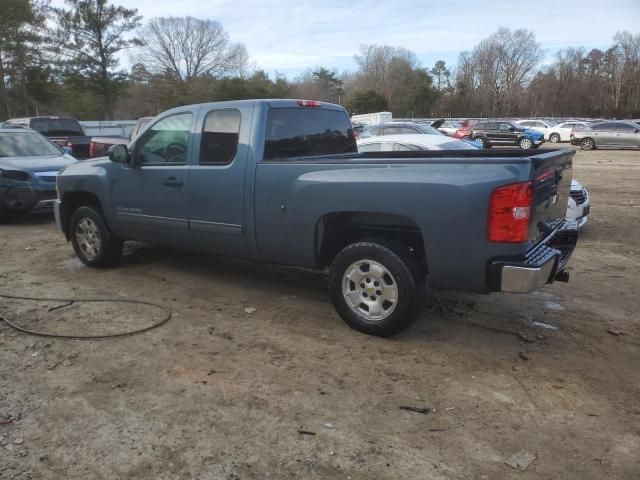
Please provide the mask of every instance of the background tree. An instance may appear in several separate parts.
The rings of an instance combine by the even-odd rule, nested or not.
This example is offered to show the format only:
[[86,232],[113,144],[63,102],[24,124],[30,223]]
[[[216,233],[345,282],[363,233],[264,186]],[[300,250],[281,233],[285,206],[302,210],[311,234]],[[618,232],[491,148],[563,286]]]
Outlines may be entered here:
[[135,9],[127,9],[123,7],[110,5],[107,0],[66,0],[69,9],[53,8],[55,26],[50,33],[50,48],[57,58],[57,63],[61,69],[61,75],[65,83],[71,90],[95,96],[99,103],[96,113],[100,118],[112,118],[114,102],[125,84],[126,72],[116,69],[119,65],[119,54],[124,50],[140,44],[136,38],[126,38],[126,34],[139,26],[141,18]]
[[[358,69],[349,86],[353,91],[366,90],[373,90],[387,99],[387,105],[385,109],[392,112],[397,116],[408,116],[430,110],[425,104],[426,98],[436,96],[430,77],[426,70],[421,69],[414,52],[406,49],[388,46],[362,45],[360,55],[355,56]],[[418,105],[412,104],[419,99],[422,103]]]
[[347,105],[348,112],[352,115],[378,112],[385,111],[387,106],[387,100],[384,96],[373,90],[366,90],[355,93]]
[[308,70],[295,80],[298,96],[303,98],[314,99],[338,104],[342,104],[342,99],[345,93],[344,86],[344,81],[340,78],[335,70],[330,70],[323,67],[312,70]]
[[44,23],[46,4],[30,0],[4,0],[0,9],[0,119],[16,114],[28,114],[34,102],[29,93],[31,83],[34,79],[34,67],[43,65],[40,44],[42,39],[38,32]]
[[440,90],[445,87],[449,85],[449,81],[451,74],[449,70],[446,66],[446,62],[442,60],[438,60],[430,71],[431,74],[436,81],[436,86],[438,90]]
[[149,71],[158,74],[165,73],[182,82],[186,82],[195,77],[204,75],[214,78],[222,78],[228,76],[238,76],[243,73],[247,63],[247,52],[243,44],[230,42],[228,35],[218,22],[211,20],[203,20],[190,17],[152,18],[139,34],[144,40],[141,61]]

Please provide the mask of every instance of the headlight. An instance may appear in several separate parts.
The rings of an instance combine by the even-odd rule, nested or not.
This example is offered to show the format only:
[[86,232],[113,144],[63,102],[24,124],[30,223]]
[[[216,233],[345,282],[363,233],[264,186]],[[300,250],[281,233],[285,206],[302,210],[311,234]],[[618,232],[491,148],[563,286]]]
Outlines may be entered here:
[[27,172],[16,170],[10,170],[0,169],[0,176],[7,179],[17,181],[21,181],[25,182],[30,180],[30,176]]

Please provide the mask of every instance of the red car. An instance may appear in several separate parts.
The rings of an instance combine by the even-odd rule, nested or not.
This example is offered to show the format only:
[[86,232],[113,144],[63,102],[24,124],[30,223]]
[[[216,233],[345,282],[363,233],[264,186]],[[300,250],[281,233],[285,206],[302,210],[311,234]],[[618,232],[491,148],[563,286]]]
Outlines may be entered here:
[[464,120],[460,121],[460,128],[459,128],[454,132],[453,137],[459,139],[463,139],[470,138],[472,133],[471,126],[469,120]]

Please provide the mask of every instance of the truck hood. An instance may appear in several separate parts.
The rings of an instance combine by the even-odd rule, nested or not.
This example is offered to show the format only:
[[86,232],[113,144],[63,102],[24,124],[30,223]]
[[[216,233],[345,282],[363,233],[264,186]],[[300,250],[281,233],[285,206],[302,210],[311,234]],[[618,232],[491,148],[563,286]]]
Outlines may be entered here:
[[66,154],[62,155],[35,156],[17,157],[0,157],[0,169],[18,170],[28,172],[53,171],[58,171],[72,164],[77,163],[76,159],[69,155]]

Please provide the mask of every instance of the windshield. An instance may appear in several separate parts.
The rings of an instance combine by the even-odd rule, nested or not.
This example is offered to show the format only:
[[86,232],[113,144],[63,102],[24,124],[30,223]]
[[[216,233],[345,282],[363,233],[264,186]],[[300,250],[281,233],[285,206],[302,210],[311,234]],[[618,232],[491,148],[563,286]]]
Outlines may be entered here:
[[60,149],[45,138],[38,134],[24,132],[26,133],[0,133],[0,157],[44,156],[53,155],[60,155],[63,153]]
[[35,118],[31,120],[31,128],[47,136],[64,135],[70,135],[83,136],[84,134],[77,120],[70,118]]

